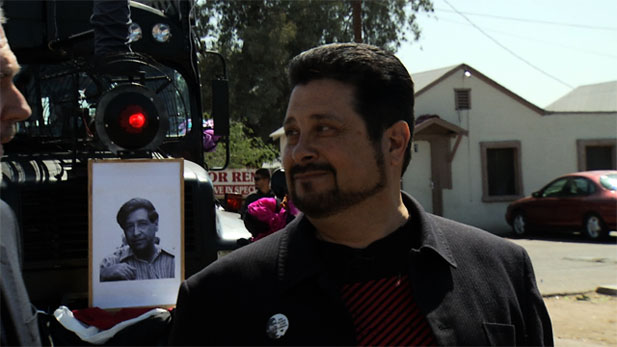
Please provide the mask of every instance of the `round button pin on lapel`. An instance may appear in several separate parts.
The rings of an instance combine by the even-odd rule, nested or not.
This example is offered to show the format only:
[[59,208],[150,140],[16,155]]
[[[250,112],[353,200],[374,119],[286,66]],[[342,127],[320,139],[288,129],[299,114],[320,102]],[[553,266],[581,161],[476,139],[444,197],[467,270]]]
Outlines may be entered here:
[[289,327],[289,323],[288,319],[285,315],[278,313],[280,314],[276,314],[269,318],[267,325],[267,332],[268,336],[272,339],[279,339],[284,336]]

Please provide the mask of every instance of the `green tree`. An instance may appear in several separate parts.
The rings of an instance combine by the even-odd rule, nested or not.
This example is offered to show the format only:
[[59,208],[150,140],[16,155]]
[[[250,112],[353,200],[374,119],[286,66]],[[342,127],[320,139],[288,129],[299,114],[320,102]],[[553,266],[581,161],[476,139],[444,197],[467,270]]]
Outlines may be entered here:
[[[268,134],[280,127],[284,116],[289,93],[285,71],[289,59],[304,50],[324,43],[353,41],[352,1],[324,1],[306,0],[300,1],[260,0],[242,1],[210,0],[199,2],[196,9],[197,21],[197,35],[210,41],[207,47],[221,52],[227,61],[230,84],[230,108],[233,120],[241,121],[253,130],[255,134],[265,141],[269,141]],[[407,33],[412,33],[414,40],[420,36],[420,30],[415,20],[417,11],[432,11],[432,0],[389,0],[385,1],[362,1],[361,13],[363,42],[374,44],[393,52],[399,47],[401,42],[408,40]],[[217,63],[202,63],[202,73],[211,73],[206,70]]]
[[[230,127],[230,150],[231,156],[228,168],[243,168],[248,167],[257,168],[262,167],[263,162],[270,162],[279,157],[279,151],[273,145],[264,143],[262,139],[254,135],[253,131],[240,122],[232,121]],[[209,167],[219,167],[224,164],[226,151],[224,143],[219,143],[215,151],[205,153],[205,160]]]

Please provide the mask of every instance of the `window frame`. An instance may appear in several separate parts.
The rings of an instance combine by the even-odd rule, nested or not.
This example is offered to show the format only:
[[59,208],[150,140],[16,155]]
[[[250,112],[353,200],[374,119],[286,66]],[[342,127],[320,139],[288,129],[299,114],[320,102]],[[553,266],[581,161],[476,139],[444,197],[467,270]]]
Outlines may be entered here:
[[576,143],[577,147],[577,161],[578,171],[588,171],[587,166],[587,147],[612,147],[612,153],[611,157],[612,161],[611,166],[612,164],[613,169],[617,169],[617,161],[616,157],[617,149],[617,139],[577,139]]
[[[518,140],[512,140],[508,141],[486,141],[480,142],[481,158],[482,197],[482,202],[502,202],[513,201],[519,198],[523,197],[523,188],[522,167],[521,142]],[[489,195],[488,166],[487,151],[490,149],[501,149],[503,148],[509,148],[514,149],[514,164],[515,186],[515,194],[509,195]]]
[[[596,187],[595,183],[591,180],[585,177],[581,177],[575,176],[576,177],[572,177],[572,184],[576,186],[577,187],[577,191],[576,196],[582,197],[584,196],[588,196],[594,194],[596,191]],[[587,191],[579,190],[578,189],[582,188],[576,182],[580,181],[584,182],[587,188]]]

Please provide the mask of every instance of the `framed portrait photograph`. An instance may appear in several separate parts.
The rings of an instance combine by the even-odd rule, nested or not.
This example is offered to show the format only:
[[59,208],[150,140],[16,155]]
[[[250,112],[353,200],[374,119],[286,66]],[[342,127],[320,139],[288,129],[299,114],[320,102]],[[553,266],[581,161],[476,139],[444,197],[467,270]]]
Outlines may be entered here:
[[168,159],[146,160],[90,160],[88,164],[89,174],[89,306],[107,309],[132,307],[171,306],[175,304],[179,287],[184,277],[184,187],[182,159]]

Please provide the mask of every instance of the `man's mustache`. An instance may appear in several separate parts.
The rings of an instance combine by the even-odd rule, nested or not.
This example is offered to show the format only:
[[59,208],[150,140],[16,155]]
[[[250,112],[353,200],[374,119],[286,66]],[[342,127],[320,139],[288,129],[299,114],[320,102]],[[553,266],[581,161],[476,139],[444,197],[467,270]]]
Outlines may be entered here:
[[289,169],[289,174],[292,179],[296,174],[300,174],[312,171],[329,171],[336,175],[336,171],[330,164],[324,163],[311,163],[304,165],[295,165]]

